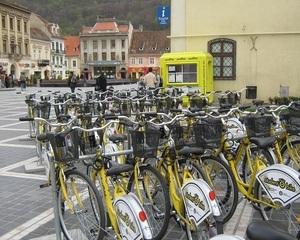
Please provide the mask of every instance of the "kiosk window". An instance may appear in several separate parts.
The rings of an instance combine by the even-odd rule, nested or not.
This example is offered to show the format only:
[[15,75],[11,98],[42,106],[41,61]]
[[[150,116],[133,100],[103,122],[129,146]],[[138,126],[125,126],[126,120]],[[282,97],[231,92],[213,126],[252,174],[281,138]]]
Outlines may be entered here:
[[175,65],[168,65],[168,81],[171,83],[193,83],[197,82],[197,64],[177,64]]

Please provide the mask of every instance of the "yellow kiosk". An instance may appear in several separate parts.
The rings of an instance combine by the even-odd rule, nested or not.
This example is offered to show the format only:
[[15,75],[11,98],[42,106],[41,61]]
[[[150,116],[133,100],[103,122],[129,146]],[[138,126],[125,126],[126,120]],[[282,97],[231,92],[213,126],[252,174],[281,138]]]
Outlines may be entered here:
[[[163,80],[163,87],[177,87],[181,88],[185,93],[199,91],[203,94],[210,93],[213,89],[213,57],[209,53],[199,52],[178,52],[174,53],[164,53],[160,59],[161,77]],[[184,98],[184,102],[188,101]],[[210,101],[213,99],[211,97]]]

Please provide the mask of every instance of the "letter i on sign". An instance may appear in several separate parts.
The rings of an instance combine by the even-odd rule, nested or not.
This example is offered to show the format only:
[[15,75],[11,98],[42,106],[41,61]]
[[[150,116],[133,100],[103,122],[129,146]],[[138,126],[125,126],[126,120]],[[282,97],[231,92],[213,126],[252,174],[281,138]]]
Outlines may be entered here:
[[162,12],[162,17],[165,17],[165,7],[163,7]]

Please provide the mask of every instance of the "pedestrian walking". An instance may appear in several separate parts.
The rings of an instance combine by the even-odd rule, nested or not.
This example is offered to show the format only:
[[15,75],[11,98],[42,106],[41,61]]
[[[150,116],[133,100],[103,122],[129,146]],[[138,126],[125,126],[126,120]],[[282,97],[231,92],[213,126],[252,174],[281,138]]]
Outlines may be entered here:
[[104,92],[107,90],[107,81],[106,77],[102,72],[101,75],[98,77],[96,79],[95,91],[99,91]]
[[72,93],[76,92],[75,91],[77,80],[76,76],[73,72],[69,78],[69,85]]
[[153,71],[152,67],[149,67],[149,72],[145,75],[144,80],[145,86],[148,88],[155,88],[158,81],[157,80],[155,74],[153,74],[153,72],[151,71]]
[[26,78],[24,73],[21,73],[20,80],[21,91],[26,90]]

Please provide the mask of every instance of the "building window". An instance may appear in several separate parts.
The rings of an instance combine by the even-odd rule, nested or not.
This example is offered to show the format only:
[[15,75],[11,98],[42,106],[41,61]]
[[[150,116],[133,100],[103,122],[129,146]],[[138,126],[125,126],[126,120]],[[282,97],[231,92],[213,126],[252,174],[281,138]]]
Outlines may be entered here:
[[56,43],[56,51],[57,53],[59,49],[59,45],[57,41]]
[[18,18],[17,23],[17,31],[20,32],[21,32],[21,22]]
[[56,57],[52,56],[52,64],[55,64],[55,58]]
[[111,48],[114,49],[115,47],[115,40],[111,40],[110,42],[111,44]]
[[60,57],[60,64],[63,65],[63,57]]
[[99,53],[95,52],[93,54],[93,61],[98,61],[98,54]]
[[139,58],[138,61],[139,64],[143,64],[143,58]]
[[125,48],[125,40],[123,38],[121,44],[122,48]]
[[14,30],[14,22],[12,17],[10,17],[10,30]]
[[13,54],[15,53],[16,45],[13,40],[12,42],[11,40],[10,47],[10,53]]
[[56,49],[55,48],[55,44],[56,43],[52,42],[52,50]]
[[24,33],[27,33],[27,22],[24,21]]
[[122,61],[125,61],[126,60],[126,56],[125,52],[122,52]]
[[131,64],[135,65],[136,63],[135,62],[135,58],[131,58]]
[[21,45],[21,41],[18,41],[16,52],[17,54],[21,54],[22,52]]
[[106,52],[103,52],[102,55],[102,61],[106,61],[107,60],[107,56]]
[[149,59],[149,64],[154,65],[155,63],[154,59],[155,58],[151,57]]
[[60,43],[60,49],[62,52],[62,43]]
[[87,41],[83,41],[83,49],[86,50],[87,50]]
[[193,83],[197,82],[197,64],[192,63],[190,64],[182,64],[168,65],[168,81],[171,83]]
[[5,39],[3,39],[3,53],[6,54],[7,52],[7,40]]
[[236,68],[236,43],[234,40],[228,39],[215,39],[208,42],[208,51],[212,54],[214,61],[213,65],[214,79],[235,80],[236,76],[235,70]]
[[101,42],[102,46],[102,49],[106,49],[107,48],[107,44],[106,40],[102,40]]
[[84,63],[87,63],[87,59],[88,57],[87,53],[84,53]]
[[111,60],[116,60],[116,56],[115,52],[111,52]]
[[72,64],[74,69],[75,68],[77,67],[77,61],[75,60],[73,60]]
[[63,64],[67,67],[68,67],[68,63],[66,59],[65,62],[65,64]]
[[93,49],[98,49],[98,41],[97,40],[93,40]]
[[5,29],[6,27],[6,16],[3,16],[2,14],[2,28]]

